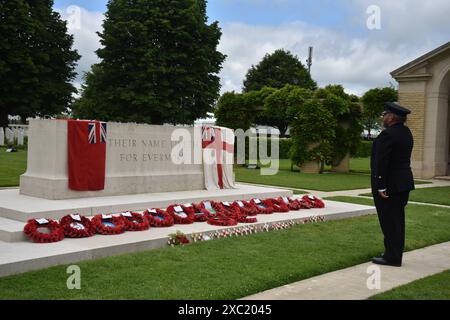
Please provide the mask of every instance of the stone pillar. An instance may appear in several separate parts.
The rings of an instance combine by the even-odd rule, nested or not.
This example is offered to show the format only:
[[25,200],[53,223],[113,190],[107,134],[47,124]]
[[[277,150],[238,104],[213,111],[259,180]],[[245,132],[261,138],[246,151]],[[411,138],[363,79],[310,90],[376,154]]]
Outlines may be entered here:
[[318,161],[313,161],[303,164],[300,168],[300,172],[303,173],[319,173],[320,167],[320,162]]
[[342,159],[338,165],[332,167],[331,171],[336,172],[344,173],[348,173],[349,171],[350,154],[348,152],[345,157]]
[[408,107],[411,111],[406,124],[410,129],[414,138],[414,146],[411,158],[411,166],[414,176],[422,178],[432,178],[423,175],[424,165],[423,159],[424,153],[424,138],[425,130],[424,126],[425,122],[426,88],[426,81],[418,81],[416,82],[399,82],[399,104]]

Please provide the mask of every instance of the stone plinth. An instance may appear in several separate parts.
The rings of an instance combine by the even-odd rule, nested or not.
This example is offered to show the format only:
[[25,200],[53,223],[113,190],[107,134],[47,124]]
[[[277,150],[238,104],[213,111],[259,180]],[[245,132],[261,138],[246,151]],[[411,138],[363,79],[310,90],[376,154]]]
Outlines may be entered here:
[[[27,171],[20,177],[20,194],[49,199],[62,199],[107,196],[172,191],[195,190],[205,189],[202,164],[175,164],[172,160],[172,146],[178,142],[171,142],[172,132],[179,127],[124,123],[107,123],[106,168],[105,189],[101,191],[76,191],[68,189],[68,155],[67,120],[30,120],[29,132]],[[194,127],[182,127],[190,132],[192,138],[188,143],[193,147],[195,140],[201,145],[201,138],[194,139]],[[193,151],[191,157],[193,163],[195,154]]]

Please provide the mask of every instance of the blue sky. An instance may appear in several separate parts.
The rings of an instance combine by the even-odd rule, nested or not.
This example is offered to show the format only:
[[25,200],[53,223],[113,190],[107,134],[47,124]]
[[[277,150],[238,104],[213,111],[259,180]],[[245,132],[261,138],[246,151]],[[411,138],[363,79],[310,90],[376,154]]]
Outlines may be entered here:
[[[309,1],[287,0],[210,0],[208,3],[208,15],[211,20],[217,20],[223,22],[238,21],[248,23],[274,25],[286,22],[286,21],[301,20],[308,22],[313,22],[320,25],[335,25],[347,19],[346,16],[349,12],[348,7],[344,5],[346,0],[342,1],[324,0]],[[107,0],[56,0],[54,6],[57,8],[64,8],[73,5],[79,6],[91,11],[96,11],[105,12]]]
[[[329,84],[342,84],[348,92],[360,95],[370,88],[388,86],[395,83],[388,73],[409,61],[449,41],[450,29],[450,20],[447,15],[450,10],[450,1],[442,0],[313,0],[208,0],[208,14],[210,21],[218,20],[222,31],[222,36],[218,49],[227,55],[227,59],[220,74],[222,87],[222,92],[231,90],[240,91],[245,74],[250,67],[260,61],[264,55],[281,48],[291,51],[298,56],[301,61],[305,62],[309,45],[314,47],[312,77],[322,86]],[[76,48],[82,56],[77,69],[79,75],[76,81],[78,87],[81,83],[83,74],[90,69],[91,64],[98,62],[95,51],[100,46],[96,32],[100,31],[107,0],[56,0],[54,7],[60,11],[64,19],[70,19],[67,7],[74,5],[81,8],[81,28],[70,30],[74,35]],[[379,7],[381,27],[370,31],[366,24],[369,17],[367,10],[372,5]]]

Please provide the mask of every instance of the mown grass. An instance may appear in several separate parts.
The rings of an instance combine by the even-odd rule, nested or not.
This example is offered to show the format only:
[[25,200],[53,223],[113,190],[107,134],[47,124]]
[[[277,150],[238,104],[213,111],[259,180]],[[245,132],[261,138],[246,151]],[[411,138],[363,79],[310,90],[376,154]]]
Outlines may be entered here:
[[18,152],[7,153],[5,147],[0,147],[0,187],[4,187],[19,186],[19,181],[20,175],[26,171],[27,159],[27,154],[26,150],[19,149]]
[[424,278],[396,288],[391,290],[374,296],[369,299],[374,300],[450,300],[450,269],[441,273]]
[[[422,188],[411,191],[409,199],[410,201],[435,204],[448,205],[450,206],[450,185],[445,187],[438,187]],[[372,197],[371,193],[362,194],[360,195]]]

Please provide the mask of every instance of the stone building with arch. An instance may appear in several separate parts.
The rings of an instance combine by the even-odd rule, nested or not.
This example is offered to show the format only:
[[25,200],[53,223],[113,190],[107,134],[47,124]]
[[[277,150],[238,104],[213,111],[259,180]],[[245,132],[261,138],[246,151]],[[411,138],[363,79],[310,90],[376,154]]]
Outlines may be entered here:
[[416,178],[450,177],[450,113],[449,109],[450,87],[450,41],[445,44],[431,51],[391,72],[391,76],[399,83],[398,94],[399,104],[409,108],[412,112],[408,117],[407,124],[414,136],[414,144],[411,167]]

